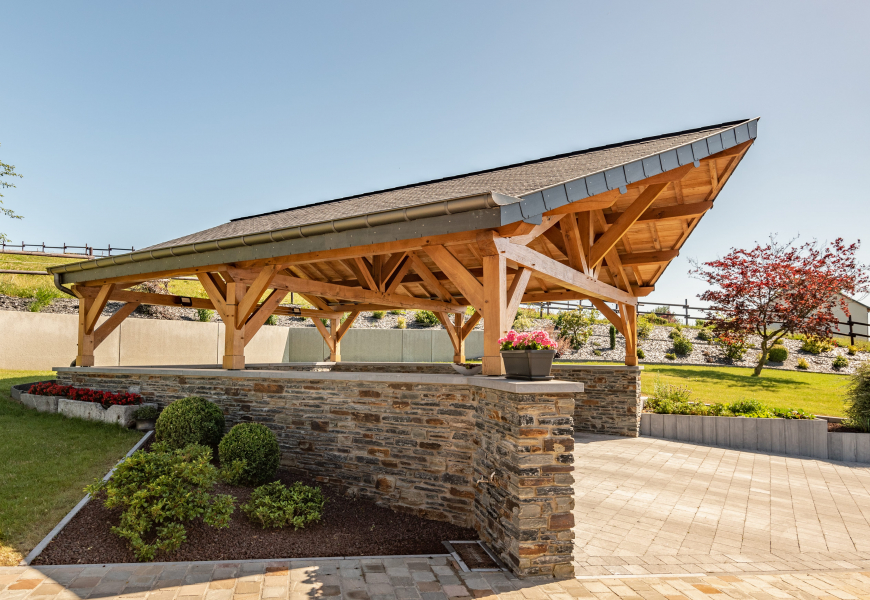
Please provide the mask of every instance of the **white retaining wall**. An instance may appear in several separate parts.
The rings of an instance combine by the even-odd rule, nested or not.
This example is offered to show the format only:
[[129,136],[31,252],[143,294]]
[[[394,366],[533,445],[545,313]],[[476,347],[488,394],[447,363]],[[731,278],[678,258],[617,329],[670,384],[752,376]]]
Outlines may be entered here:
[[641,413],[640,435],[666,439],[750,451],[768,452],[778,454],[863,463],[870,463],[870,434],[848,433],[828,433],[826,420],[818,419],[807,420],[789,419],[761,419],[741,417],[716,417],[685,415]]
[[[95,351],[96,366],[129,366],[199,364],[217,364],[221,360],[224,337],[222,324],[128,318]],[[76,354],[78,316],[74,315],[48,314],[11,311],[0,311],[0,368],[20,370],[49,370],[54,367],[69,366]],[[365,362],[451,362],[454,355],[448,334],[444,330],[350,329],[341,342],[342,360]],[[325,360],[329,355],[328,348],[316,328],[291,328],[279,326],[263,326],[245,350],[247,363],[309,362]],[[482,331],[473,331],[465,342],[467,358],[480,358],[484,352]]]

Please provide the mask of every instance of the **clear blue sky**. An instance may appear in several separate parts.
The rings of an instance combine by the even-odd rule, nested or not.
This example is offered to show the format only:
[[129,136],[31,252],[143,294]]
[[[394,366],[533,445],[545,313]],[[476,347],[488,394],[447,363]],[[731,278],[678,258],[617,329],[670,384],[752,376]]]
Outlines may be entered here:
[[[0,218],[0,229],[14,241],[142,247],[248,215],[635,138],[761,115],[758,141],[650,298],[661,301],[693,299],[705,286],[686,277],[689,256],[707,260],[776,232],[785,238],[867,238],[867,165],[870,161],[870,3],[866,2],[350,2],[24,2],[3,2],[0,12],[0,51],[4,66],[0,82],[0,160],[13,164],[26,177],[5,193],[6,206],[26,216],[21,222]],[[864,245],[862,260],[870,263],[870,245]]]

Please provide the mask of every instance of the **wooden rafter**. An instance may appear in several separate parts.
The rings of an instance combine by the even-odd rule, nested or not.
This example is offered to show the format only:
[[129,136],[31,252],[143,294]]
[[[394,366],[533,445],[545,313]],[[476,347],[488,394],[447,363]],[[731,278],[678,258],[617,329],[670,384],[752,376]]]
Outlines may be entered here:
[[[573,214],[563,215],[560,225],[564,246],[567,252],[569,265],[574,269],[589,275],[590,271],[587,259],[587,255],[584,251],[583,247],[583,243],[577,221]],[[585,216],[589,213],[583,213]]]
[[511,237],[511,243],[522,245],[527,245],[539,237],[545,232],[559,222],[565,215],[556,215],[552,216],[546,216],[542,217],[542,223],[533,227],[528,233]]
[[[637,220],[638,222],[645,221],[659,221],[671,219],[681,219],[688,217],[700,216],[707,212],[713,205],[712,201],[705,201],[691,204],[682,204],[675,206],[647,209]],[[611,213],[604,216],[608,224],[614,224],[622,213]]]
[[412,263],[412,268],[423,278],[423,282],[433,288],[438,296],[445,302],[456,303],[452,295],[439,281],[416,253],[417,252],[409,252],[408,257]]
[[137,302],[129,302],[124,304],[101,325],[94,330],[94,348],[98,347],[126,318],[141,305]]
[[[443,246],[425,246],[424,250],[435,263],[448,277],[470,303],[478,310],[482,310],[484,299],[484,290],[480,282]],[[514,246],[520,248],[524,246]]]
[[[244,297],[237,310],[236,321],[236,327],[239,327],[244,324],[257,308],[260,300],[263,295],[280,269],[279,265],[270,265],[263,268],[252,283],[249,285]],[[280,304],[280,299],[275,305]]]
[[257,307],[246,323],[244,344],[247,346],[256,334],[274,312],[288,293],[282,290],[273,290],[263,303]]
[[508,290],[506,296],[505,323],[512,324],[521,303],[523,295],[532,274],[532,269],[523,266],[514,277]]
[[590,262],[593,267],[598,266],[607,254],[627,231],[658,197],[668,184],[663,182],[649,186],[643,190],[636,200],[620,215],[616,221],[595,243],[590,252]]

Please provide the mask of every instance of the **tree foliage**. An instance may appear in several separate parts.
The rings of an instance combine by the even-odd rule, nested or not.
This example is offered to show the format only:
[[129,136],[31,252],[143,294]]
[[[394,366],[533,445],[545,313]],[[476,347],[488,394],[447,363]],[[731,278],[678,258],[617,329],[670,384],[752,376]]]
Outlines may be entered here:
[[800,334],[825,339],[830,337],[838,321],[832,310],[838,306],[848,315],[848,306],[841,294],[853,295],[867,292],[868,278],[856,257],[860,242],[846,245],[841,237],[824,246],[812,242],[796,246],[793,240],[781,244],[772,236],[766,245],[757,244],[753,249],[732,249],[724,258],[695,265],[690,274],[717,288],[706,291],[698,298],[711,303],[707,322],[718,336],[742,343],[749,334],[761,336],[761,350],[754,374],[759,375],[768,359],[768,352],[773,343],[787,335]]
[[[15,166],[0,162],[0,189],[17,187],[12,183],[3,179],[5,177],[23,177],[23,175],[15,172]],[[3,194],[0,192],[0,214],[15,219],[19,219],[23,218],[22,216],[17,214],[10,209],[3,206]],[[10,240],[2,233],[0,233],[0,242],[7,242]]]

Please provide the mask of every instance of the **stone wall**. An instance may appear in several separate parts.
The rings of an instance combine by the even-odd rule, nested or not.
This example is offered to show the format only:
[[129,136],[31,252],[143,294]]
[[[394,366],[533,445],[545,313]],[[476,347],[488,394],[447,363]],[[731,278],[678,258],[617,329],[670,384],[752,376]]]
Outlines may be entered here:
[[492,546],[515,572],[524,576],[573,576],[572,556],[573,546],[573,442],[572,414],[574,410],[574,394],[523,395],[478,388],[474,393],[476,404],[477,451],[474,456],[474,476],[478,484],[474,508],[481,537]]
[[512,382],[501,379],[447,375],[273,371],[250,371],[101,368],[57,368],[61,384],[118,392],[134,391],[162,407],[189,394],[202,396],[221,406],[229,427],[243,421],[263,422],[276,433],[282,452],[282,463],[289,469],[341,487],[342,491],[424,517],[476,528],[518,575],[570,575],[573,531],[572,414],[580,386],[564,382]]
[[642,411],[641,394],[641,377],[642,367],[591,365],[564,365],[554,364],[552,374],[559,380],[580,382],[584,384],[584,393],[577,396],[574,412],[574,431],[584,431],[612,435],[635,437],[639,436],[640,416]]

